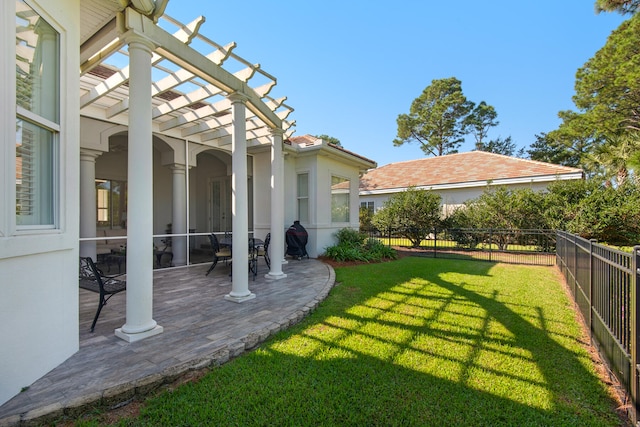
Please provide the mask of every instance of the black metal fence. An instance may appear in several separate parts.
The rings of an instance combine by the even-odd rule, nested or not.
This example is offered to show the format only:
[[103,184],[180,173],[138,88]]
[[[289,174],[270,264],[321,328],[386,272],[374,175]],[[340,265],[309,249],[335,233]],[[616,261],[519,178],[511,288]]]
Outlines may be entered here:
[[[413,251],[414,255],[447,258],[472,259],[478,260],[535,265],[555,265],[556,236],[554,230],[516,230],[494,229],[448,229],[414,230],[409,233],[404,233],[399,230],[388,229],[383,231],[375,229],[363,230],[368,236],[376,238],[389,246],[397,247],[401,250]],[[425,236],[420,238],[419,245],[413,243],[404,235]]]
[[640,322],[638,314],[639,304],[638,285],[640,281],[640,246],[635,246],[630,253],[611,248],[566,232],[558,231],[556,240],[557,244],[557,264],[565,277],[578,307],[589,327],[592,340],[621,384],[626,390],[633,401],[629,411],[634,424],[637,422],[637,411],[639,404],[639,367],[640,359],[638,338]]

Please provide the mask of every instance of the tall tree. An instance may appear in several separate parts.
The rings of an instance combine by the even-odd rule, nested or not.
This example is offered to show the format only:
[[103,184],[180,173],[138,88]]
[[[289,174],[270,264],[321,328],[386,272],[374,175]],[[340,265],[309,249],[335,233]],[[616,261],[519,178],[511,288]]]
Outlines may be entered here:
[[640,133],[640,14],[636,14],[619,26],[609,37],[605,45],[576,72],[575,94],[573,100],[579,112],[561,111],[558,116],[564,121],[558,129],[549,133],[549,137],[579,156],[579,165],[590,175],[601,175],[606,179],[624,180],[632,162],[635,158],[634,154],[622,156],[626,149],[619,141],[634,141],[629,135]]
[[629,176],[630,168],[637,167],[635,163],[640,151],[640,139],[637,133],[631,133],[610,138],[603,144],[596,147],[590,157],[595,167],[595,169],[601,171],[605,180],[613,178],[618,186],[622,186],[627,180]]
[[492,105],[488,105],[485,101],[481,101],[478,105],[474,107],[470,114],[463,121],[466,128],[471,134],[473,134],[476,140],[476,150],[488,151],[481,148],[484,144],[483,140],[487,137],[488,131],[499,124],[497,120],[497,113]]
[[[512,140],[511,136],[506,137],[508,138],[503,139],[500,137],[489,141],[485,143],[476,144],[476,148],[478,151],[482,151],[510,156],[516,155],[516,144]],[[521,150],[517,153],[522,154],[522,150]]]
[[573,167],[579,167],[580,163],[580,157],[570,150],[564,145],[560,143],[555,139],[549,136],[549,134],[543,132],[543,133],[535,135],[536,141],[530,145],[530,147],[527,151],[529,158],[533,160]]
[[588,122],[596,125],[599,133],[609,136],[628,130],[640,130],[640,14],[636,14],[621,24],[609,37],[605,45],[577,71],[575,87],[576,93],[573,100],[578,109],[588,118]]
[[592,170],[593,163],[590,158],[592,152],[603,140],[603,134],[598,131],[597,123],[592,123],[592,117],[586,114],[582,114],[569,110],[559,112],[558,116],[562,121],[560,127],[547,135],[547,139],[553,145],[564,152],[562,164],[567,166],[580,167],[591,175],[597,171]]
[[640,8],[640,0],[596,0],[596,11],[599,12],[605,11],[608,12],[616,11],[623,14],[628,14],[636,13]]
[[409,187],[405,191],[393,194],[384,202],[383,207],[375,213],[371,222],[380,230],[394,229],[400,234],[408,239],[414,247],[418,247],[422,241],[432,232],[434,228],[440,225],[442,211],[440,195],[428,190]]
[[423,90],[422,94],[412,102],[409,114],[400,114],[397,119],[397,137],[393,142],[394,146],[400,146],[406,143],[417,142],[425,154],[437,156],[456,152],[460,144],[464,141],[465,127],[463,122],[473,107],[463,94],[460,81],[454,77],[433,80],[431,84]]

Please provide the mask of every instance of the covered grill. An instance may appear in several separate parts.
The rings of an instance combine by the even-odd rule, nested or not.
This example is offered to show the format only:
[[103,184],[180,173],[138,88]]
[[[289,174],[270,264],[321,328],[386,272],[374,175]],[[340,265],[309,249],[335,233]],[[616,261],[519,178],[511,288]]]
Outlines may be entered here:
[[308,233],[304,227],[296,220],[287,230],[285,234],[285,239],[287,247],[286,254],[295,258],[300,259],[305,256],[309,258],[308,254],[306,250],[306,246],[308,239]]

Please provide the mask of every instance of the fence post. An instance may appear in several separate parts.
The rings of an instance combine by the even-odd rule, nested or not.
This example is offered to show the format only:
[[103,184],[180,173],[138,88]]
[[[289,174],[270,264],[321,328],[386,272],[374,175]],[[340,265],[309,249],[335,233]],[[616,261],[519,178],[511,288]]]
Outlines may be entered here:
[[640,244],[633,247],[633,253],[631,259],[631,296],[630,301],[632,305],[630,308],[630,327],[633,329],[630,331],[631,343],[631,394],[633,405],[631,416],[634,426],[638,421],[637,411],[638,407],[639,380],[640,382],[638,367],[640,354],[639,341],[639,322],[638,309],[640,305],[640,292],[638,292],[638,285],[640,285]]
[[436,258],[437,254],[437,227],[434,227],[433,231],[434,233],[434,237],[433,242],[434,240],[433,247],[433,257]]
[[578,282],[577,274],[578,268],[578,252],[577,235],[573,233],[573,253],[572,272],[574,285],[573,283],[573,289],[574,299],[577,294]]
[[489,231],[489,261],[492,261],[492,254],[493,248],[492,250],[493,243],[492,234],[492,228],[490,228]]
[[588,321],[591,341],[593,341],[593,313],[594,309],[593,304],[593,290],[594,292],[593,284],[594,280],[593,279],[594,274],[593,263],[594,256],[593,255],[593,245],[598,241],[595,239],[590,239],[589,244],[589,281],[588,285],[589,289],[589,317]]

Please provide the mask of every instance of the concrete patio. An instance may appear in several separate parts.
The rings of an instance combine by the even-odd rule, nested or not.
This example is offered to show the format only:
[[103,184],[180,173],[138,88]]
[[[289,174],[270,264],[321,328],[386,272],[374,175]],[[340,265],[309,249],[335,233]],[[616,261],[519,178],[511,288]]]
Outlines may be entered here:
[[125,293],[115,295],[104,308],[93,333],[88,332],[99,300],[97,294],[80,289],[80,351],[0,407],[0,426],[30,424],[79,413],[88,405],[101,404],[111,407],[126,402],[137,395],[143,395],[169,382],[190,371],[221,364],[255,347],[269,336],[298,322],[316,308],[334,285],[335,274],[330,266],[314,259],[304,259],[283,265],[283,271],[288,277],[277,281],[264,279],[268,267],[260,259],[257,279],[248,283],[256,298],[239,304],[224,299],[231,289],[228,265],[220,264],[207,276],[208,263],[182,268],[154,270],[154,320],[165,329],[162,334],[135,343],[128,343],[114,336],[114,330],[125,323]]

